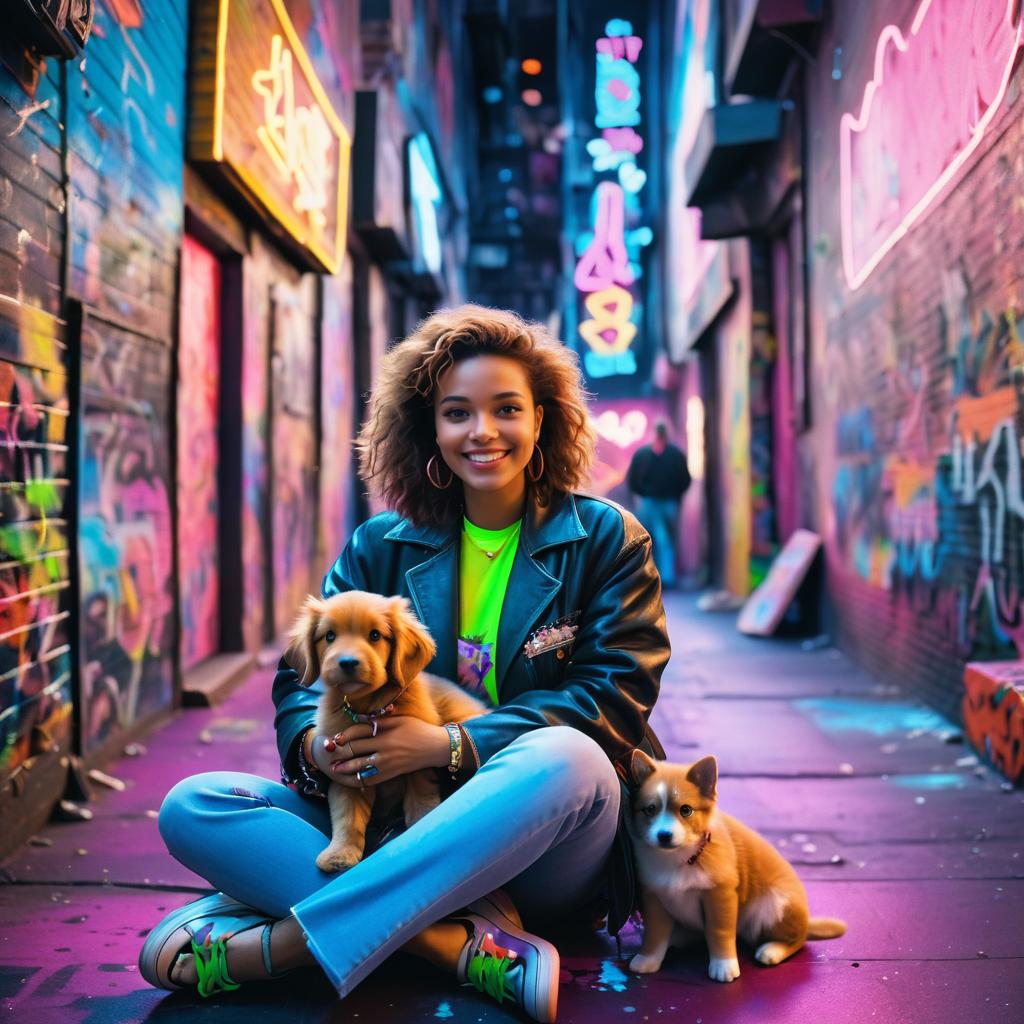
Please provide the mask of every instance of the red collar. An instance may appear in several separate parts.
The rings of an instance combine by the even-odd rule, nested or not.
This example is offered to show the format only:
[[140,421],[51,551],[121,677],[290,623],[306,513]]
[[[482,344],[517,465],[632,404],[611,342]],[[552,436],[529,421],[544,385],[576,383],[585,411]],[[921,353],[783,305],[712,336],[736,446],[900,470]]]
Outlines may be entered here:
[[697,849],[687,860],[687,864],[690,866],[694,865],[703,852],[706,847],[711,841],[711,832],[705,832],[701,839]]

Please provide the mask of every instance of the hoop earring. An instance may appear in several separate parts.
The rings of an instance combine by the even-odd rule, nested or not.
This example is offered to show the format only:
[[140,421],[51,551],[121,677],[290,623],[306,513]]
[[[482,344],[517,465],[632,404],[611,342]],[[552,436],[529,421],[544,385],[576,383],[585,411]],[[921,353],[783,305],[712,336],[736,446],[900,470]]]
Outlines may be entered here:
[[535,445],[534,455],[539,454],[540,458],[540,467],[535,473],[534,468],[534,456],[532,455],[527,467],[527,474],[530,481],[535,483],[539,481],[543,475],[545,466],[543,452],[539,447],[539,445]]
[[426,475],[429,481],[436,489],[443,490],[450,487],[454,479],[454,473],[450,471],[449,481],[443,484],[440,481],[440,472],[437,464],[436,455],[432,455],[428,461],[426,468]]

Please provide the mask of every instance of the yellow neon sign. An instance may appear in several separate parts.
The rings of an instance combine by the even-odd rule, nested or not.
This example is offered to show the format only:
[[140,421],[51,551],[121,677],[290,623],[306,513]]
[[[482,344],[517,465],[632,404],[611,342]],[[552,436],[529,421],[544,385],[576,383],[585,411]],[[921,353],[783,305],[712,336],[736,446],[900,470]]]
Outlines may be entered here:
[[197,18],[197,71],[193,85],[193,123],[190,129],[190,154],[193,158],[214,163],[324,270],[337,273],[345,252],[351,138],[327,96],[281,0],[210,0]]

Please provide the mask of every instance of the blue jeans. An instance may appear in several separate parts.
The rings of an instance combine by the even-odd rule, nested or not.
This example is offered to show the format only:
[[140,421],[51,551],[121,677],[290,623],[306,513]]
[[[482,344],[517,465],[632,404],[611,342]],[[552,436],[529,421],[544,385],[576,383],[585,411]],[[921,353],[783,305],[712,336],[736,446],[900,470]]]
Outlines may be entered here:
[[607,858],[618,823],[620,783],[610,761],[595,741],[571,727],[543,727],[521,736],[486,762],[465,784],[428,815],[341,875],[324,874],[314,863],[331,829],[326,801],[305,798],[280,783],[243,773],[215,771],[186,778],[171,789],[160,810],[159,829],[171,855],[230,897],[280,919],[292,912],[301,925],[309,948],[341,995],[345,995],[392,952],[427,926],[499,887],[505,887],[526,922],[554,919],[578,909],[601,891]]
[[653,498],[640,496],[637,508],[637,517],[650,534],[652,539],[654,559],[664,587],[669,588],[676,586],[675,562],[676,558],[676,535],[680,504],[679,499],[667,498]]

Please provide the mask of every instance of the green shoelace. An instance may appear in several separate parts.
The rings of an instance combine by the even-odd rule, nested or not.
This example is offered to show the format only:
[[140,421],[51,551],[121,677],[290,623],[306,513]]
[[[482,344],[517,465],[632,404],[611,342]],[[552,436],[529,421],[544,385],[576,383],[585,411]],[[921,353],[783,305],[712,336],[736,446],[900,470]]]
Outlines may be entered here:
[[232,980],[228,974],[226,962],[226,938],[219,938],[208,944],[199,944],[193,939],[191,943],[198,977],[198,991],[201,997],[206,998],[220,991],[229,991],[237,989],[241,986]]
[[513,961],[507,957],[499,958],[482,951],[476,951],[467,969],[467,980],[479,991],[493,997],[500,1005],[506,998],[515,999],[515,994],[510,982],[506,977],[507,972]]

